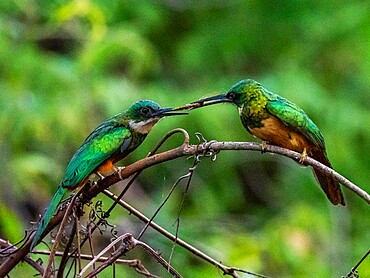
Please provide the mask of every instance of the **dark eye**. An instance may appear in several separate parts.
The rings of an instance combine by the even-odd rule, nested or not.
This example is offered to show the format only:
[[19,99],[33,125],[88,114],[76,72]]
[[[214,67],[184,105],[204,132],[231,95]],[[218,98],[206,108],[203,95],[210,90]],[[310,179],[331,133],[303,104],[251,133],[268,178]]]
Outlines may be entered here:
[[145,115],[149,113],[150,111],[151,110],[147,107],[142,107],[140,110],[141,113]]
[[234,100],[236,96],[237,95],[233,92],[229,92],[227,95],[227,99],[228,98],[232,100]]

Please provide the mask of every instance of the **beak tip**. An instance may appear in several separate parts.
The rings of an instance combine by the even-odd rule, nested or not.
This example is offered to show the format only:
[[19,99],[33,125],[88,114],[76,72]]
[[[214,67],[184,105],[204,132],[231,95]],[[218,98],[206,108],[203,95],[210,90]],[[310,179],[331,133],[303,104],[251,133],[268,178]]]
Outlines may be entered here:
[[218,95],[206,98],[200,99],[197,101],[191,103],[191,109],[193,109],[197,108],[214,104],[218,103],[227,102],[232,102],[226,96],[226,94],[221,94],[219,95]]
[[175,108],[164,108],[160,111],[159,116],[162,117],[168,116],[181,115],[185,115],[189,113],[187,112],[176,112],[179,110]]

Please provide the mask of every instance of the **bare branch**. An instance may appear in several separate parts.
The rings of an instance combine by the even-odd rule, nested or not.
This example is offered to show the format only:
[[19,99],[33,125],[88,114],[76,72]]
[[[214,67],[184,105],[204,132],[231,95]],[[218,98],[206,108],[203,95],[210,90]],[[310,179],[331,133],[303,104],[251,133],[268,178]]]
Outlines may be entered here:
[[52,266],[54,262],[54,259],[55,253],[59,245],[65,226],[67,225],[68,219],[73,209],[75,202],[77,199],[79,195],[84,189],[82,186],[73,197],[70,202],[68,206],[60,226],[53,245],[50,256],[49,255],[48,265],[44,273],[43,278],[50,277],[51,275],[52,270]]
[[359,261],[351,270],[345,277],[343,275],[342,278],[346,278],[359,277],[358,275],[358,271],[357,269],[366,258],[369,254],[370,256],[370,251],[369,249]]
[[[120,264],[125,264],[135,268],[138,272],[146,275],[145,271],[149,273],[146,269],[142,264],[140,260],[135,259],[131,260],[116,259],[113,263]],[[77,256],[79,256],[81,259],[90,261],[96,258],[92,255],[84,254],[72,255],[74,254],[68,254],[72,257]],[[43,255],[45,255],[49,256],[51,252],[52,251],[40,250],[36,250],[38,251],[33,251],[33,253]],[[103,262],[103,263],[110,259],[111,258],[107,257],[101,256],[94,261],[97,262]],[[64,252],[59,251],[55,251],[55,256],[64,256]],[[151,277],[156,277],[154,276],[153,276]]]
[[168,200],[174,191],[178,184],[182,179],[187,178],[190,176],[189,173],[188,174],[181,176],[174,184],[171,188],[169,193],[168,193],[166,197],[159,206],[156,210],[151,218],[139,234],[137,238],[138,239],[140,239],[143,235],[152,221],[162,208]]
[[[123,200],[119,200],[119,205],[127,210],[136,217],[141,220],[145,223],[149,223],[149,226],[161,234],[180,246],[192,253],[198,257],[222,270],[224,275],[229,275],[236,278],[239,277],[236,271],[246,273],[258,277],[265,277],[265,276],[237,268],[225,266],[223,264],[207,255],[198,249],[174,235],[173,235],[165,229],[157,224],[153,221],[147,217]],[[105,189],[104,194],[113,200],[117,200],[117,196]]]
[[162,265],[166,270],[176,278],[181,278],[182,276],[167,262],[166,261],[161,255],[148,245],[141,241],[135,240],[136,241],[136,245],[141,247],[141,248],[147,252],[156,259],[158,263]]
[[[149,246],[142,242],[137,240],[131,235],[131,234],[127,233],[122,235],[116,239],[105,248],[91,261],[80,271],[79,276],[80,277],[84,276],[83,275],[97,260],[100,257],[119,242],[122,241],[122,243],[117,250],[113,252],[109,258],[101,265],[94,270],[85,277],[87,278],[93,277],[95,276],[108,266],[114,262],[120,257],[137,246],[139,246],[150,254],[170,273],[177,278],[181,278],[181,275],[161,257],[161,255],[156,252]],[[140,269],[145,276],[149,277],[156,277],[151,274],[145,269]]]
[[[28,256],[27,255],[24,259],[26,262],[38,272],[39,272],[41,276],[44,272],[44,268],[37,262],[32,259]],[[5,251],[9,254],[17,250],[15,246],[11,245],[9,242],[2,239],[0,239],[0,243],[1,251],[7,250]]]
[[[75,257],[79,256],[82,260],[86,260],[90,261],[94,259],[96,256],[91,255],[87,254],[82,254],[78,255],[68,254],[72,256],[70,257]],[[50,256],[51,251],[47,250],[36,250],[31,253],[42,255]],[[130,261],[136,261],[134,260],[128,260],[118,259],[114,262],[120,264],[126,264]],[[95,261],[98,262],[105,262],[108,258],[109,257],[101,256]],[[55,254],[56,257],[62,257],[64,254],[64,252],[62,251],[56,251]]]
[[[182,157],[207,152],[207,151],[216,152],[223,150],[244,150],[261,151],[283,155],[289,157],[298,162],[301,158],[301,154],[287,149],[271,145],[267,145],[262,149],[260,144],[249,142],[209,142],[197,145],[189,145],[188,140],[185,140],[184,144],[176,148],[145,158],[125,167],[121,172],[121,177],[125,179],[137,172],[160,163]],[[366,192],[335,171],[327,167],[314,159],[307,157],[304,162],[309,165],[328,175],[332,176],[346,187],[352,191],[369,204],[370,204],[370,195]],[[121,180],[118,174],[114,174],[98,182],[96,186],[90,188],[86,193],[82,194],[83,198],[77,200],[76,205],[89,202],[93,198],[113,184]],[[0,277],[5,276],[28,254],[31,242],[30,238],[22,247],[5,261],[0,267]],[[65,209],[59,211],[51,220],[43,235],[48,233],[60,222],[65,214]]]
[[[70,248],[72,245],[74,236],[73,236],[76,232],[77,230],[77,236],[79,236],[78,227],[77,219],[76,220],[73,225],[70,235],[72,235],[68,240],[66,246],[65,244],[63,255],[60,263],[58,269],[57,278],[63,278],[63,273],[68,261],[68,252]],[[54,250],[51,250],[49,258],[50,258],[52,254],[55,256],[56,252],[55,248]],[[77,216],[74,212],[74,217],[77,218]]]
[[[272,145],[267,145],[263,146],[260,144],[252,142],[209,142],[199,145],[190,145],[184,144],[181,146],[174,149],[145,158],[125,167],[121,172],[121,176],[123,179],[128,177],[136,172],[163,162],[172,160],[180,157],[203,153],[208,151],[217,152],[224,150],[248,150],[279,154],[288,157],[298,162],[300,161],[301,157],[300,153],[287,149]],[[304,161],[305,165],[311,166],[316,169],[324,173],[333,177],[368,203],[370,205],[370,195],[366,192],[335,171],[310,157],[306,157]],[[87,192],[88,200],[95,196],[100,192],[120,180],[118,173],[107,177],[95,187]]]

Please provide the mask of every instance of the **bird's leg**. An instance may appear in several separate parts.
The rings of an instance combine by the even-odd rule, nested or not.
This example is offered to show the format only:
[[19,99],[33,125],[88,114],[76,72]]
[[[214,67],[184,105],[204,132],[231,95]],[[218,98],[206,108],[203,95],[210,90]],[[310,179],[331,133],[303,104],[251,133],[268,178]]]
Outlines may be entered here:
[[113,166],[114,171],[118,174],[118,175],[121,181],[123,179],[121,173],[121,171],[126,167],[122,167],[114,165]]
[[91,183],[92,187],[98,186],[97,185],[97,180],[92,180]]
[[305,160],[307,157],[308,156],[306,148],[305,147],[302,153],[301,154],[301,158],[300,156],[299,163],[302,165],[304,165]]
[[97,176],[102,180],[106,177],[98,171],[96,171]]
[[267,141],[265,141],[263,140],[261,144],[261,154],[264,154],[267,146]]

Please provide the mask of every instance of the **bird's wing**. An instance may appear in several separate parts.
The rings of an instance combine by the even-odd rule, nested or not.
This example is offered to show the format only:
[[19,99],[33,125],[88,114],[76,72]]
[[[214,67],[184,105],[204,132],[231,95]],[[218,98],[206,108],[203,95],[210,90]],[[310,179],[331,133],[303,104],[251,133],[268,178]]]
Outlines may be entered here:
[[63,187],[75,186],[86,178],[101,164],[117,151],[125,151],[121,148],[127,149],[130,144],[131,138],[131,133],[129,129],[122,127],[107,125],[101,125],[89,135],[73,157],[67,167],[65,175],[62,181]]
[[325,150],[325,146],[323,137],[317,126],[315,124],[308,116],[304,111],[292,103],[287,100],[283,99],[275,99],[267,102],[266,107],[267,111],[271,114],[275,116],[287,125],[303,135],[317,146]]

